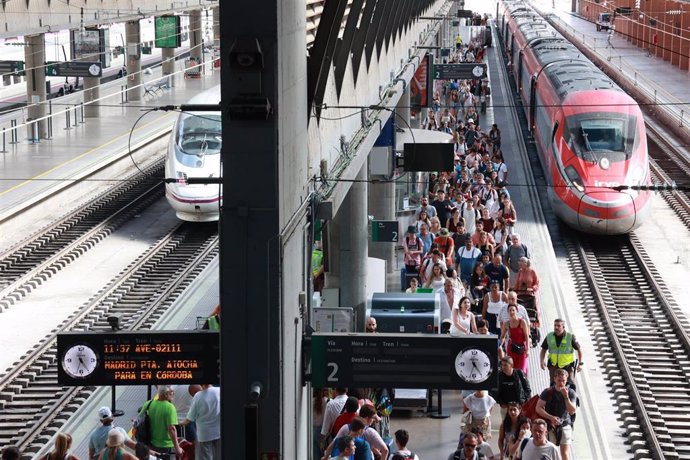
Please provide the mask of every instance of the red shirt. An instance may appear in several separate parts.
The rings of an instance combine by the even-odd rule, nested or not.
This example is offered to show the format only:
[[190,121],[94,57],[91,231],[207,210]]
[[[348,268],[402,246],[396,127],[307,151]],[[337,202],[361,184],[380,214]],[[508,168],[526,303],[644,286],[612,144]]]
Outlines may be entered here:
[[341,427],[351,422],[357,416],[357,412],[348,413],[350,412],[346,412],[339,415],[336,419],[332,428],[331,433],[334,436],[336,436]]

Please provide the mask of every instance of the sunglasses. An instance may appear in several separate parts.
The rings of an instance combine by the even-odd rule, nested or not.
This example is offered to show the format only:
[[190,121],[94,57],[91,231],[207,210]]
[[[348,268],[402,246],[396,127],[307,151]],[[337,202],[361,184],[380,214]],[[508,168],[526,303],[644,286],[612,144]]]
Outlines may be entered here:
[[473,449],[477,447],[477,445],[475,444],[464,444],[464,447],[472,448]]

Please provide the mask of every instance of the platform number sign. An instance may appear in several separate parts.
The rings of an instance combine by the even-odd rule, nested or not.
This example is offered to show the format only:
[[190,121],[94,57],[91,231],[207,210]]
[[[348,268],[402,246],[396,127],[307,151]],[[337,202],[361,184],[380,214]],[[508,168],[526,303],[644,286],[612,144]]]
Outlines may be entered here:
[[334,387],[365,387],[426,388],[488,390],[497,386],[497,370],[495,364],[498,360],[496,335],[455,337],[443,334],[335,333],[313,333],[309,338],[307,378],[315,388]]
[[434,64],[433,74],[435,79],[445,80],[458,79],[481,79],[486,77],[487,74],[486,63],[453,63],[451,64]]
[[390,242],[397,243],[399,240],[399,225],[397,221],[372,221],[372,241],[377,242]]
[[339,379],[338,377],[338,373],[339,367],[338,363],[332,362],[328,362],[327,365],[329,372],[329,374],[327,378],[327,382],[332,383],[337,383]]

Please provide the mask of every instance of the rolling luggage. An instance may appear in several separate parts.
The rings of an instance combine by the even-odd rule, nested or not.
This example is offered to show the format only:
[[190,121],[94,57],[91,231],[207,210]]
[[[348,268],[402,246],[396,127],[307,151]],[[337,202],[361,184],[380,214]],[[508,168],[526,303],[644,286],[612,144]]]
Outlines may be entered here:
[[531,294],[523,293],[518,292],[518,303],[526,309],[530,322],[530,336],[532,347],[536,347],[540,345],[541,340],[540,325],[540,316],[535,295]]

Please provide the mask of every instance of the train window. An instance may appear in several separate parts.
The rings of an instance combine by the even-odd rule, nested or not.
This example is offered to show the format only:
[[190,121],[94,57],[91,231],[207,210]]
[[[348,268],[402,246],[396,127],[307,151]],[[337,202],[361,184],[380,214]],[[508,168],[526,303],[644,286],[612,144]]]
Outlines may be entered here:
[[177,144],[181,152],[190,155],[202,156],[206,155],[219,154],[222,143],[222,128],[220,115],[216,114],[212,114],[194,115],[190,115],[182,119],[178,126],[177,139]]
[[595,117],[591,114],[569,117],[566,121],[567,130],[573,142],[575,153],[585,160],[597,161],[604,155],[611,161],[625,161],[632,152],[637,141],[636,126],[636,117],[619,114],[610,114],[602,113]]

